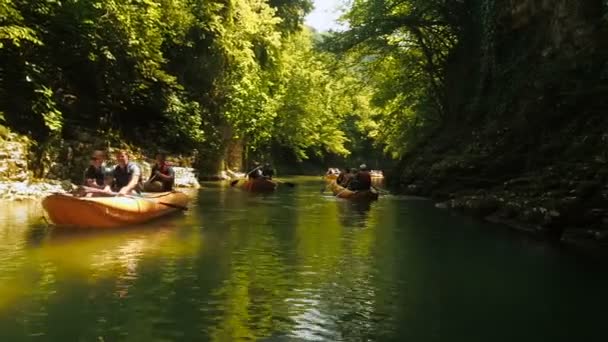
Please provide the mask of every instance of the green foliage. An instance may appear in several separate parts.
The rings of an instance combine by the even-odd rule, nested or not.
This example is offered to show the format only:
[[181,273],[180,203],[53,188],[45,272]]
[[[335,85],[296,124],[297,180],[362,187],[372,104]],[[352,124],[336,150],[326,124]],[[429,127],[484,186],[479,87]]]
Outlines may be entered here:
[[347,31],[333,34],[323,45],[330,50],[345,53],[358,64],[370,86],[374,89],[372,102],[378,115],[378,123],[370,132],[395,158],[403,155],[412,145],[441,125],[449,115],[445,97],[445,68],[449,54],[457,42],[457,31],[453,22],[459,20],[462,5],[457,2],[447,2],[440,0],[356,0],[344,17],[350,27]]
[[202,121],[201,116],[202,116],[200,104],[194,101],[189,101],[185,102],[175,94],[171,94],[166,101],[167,107],[163,114],[167,123],[165,127],[165,137],[170,144],[175,144],[184,143],[183,137],[188,137],[190,146],[195,146],[205,140],[204,133],[201,129]]
[[277,8],[277,14],[282,20],[280,26],[287,31],[298,31],[306,14],[312,10],[312,0],[269,0],[269,6]]
[[30,28],[23,26],[23,18],[21,14],[14,6],[13,1],[9,0],[0,0],[0,50],[4,47],[5,43],[10,43],[19,48],[23,42],[29,42],[35,44],[41,44],[41,43],[36,36],[35,32]]
[[49,131],[53,133],[56,133],[61,131],[63,124],[63,120],[62,113],[56,107],[55,101],[53,99],[53,91],[49,88],[43,86],[39,89],[35,89],[35,93],[39,96],[38,97],[33,104],[32,108],[33,112],[38,114],[42,117],[44,124]]
[[79,1],[37,0],[0,0],[0,63],[12,66],[0,77],[0,94],[4,100],[2,110],[8,126],[44,141],[84,128],[116,133],[133,143],[153,145],[172,151],[187,152],[197,149],[209,159],[220,158],[228,142],[235,139],[245,143],[249,152],[268,155],[277,145],[300,160],[327,154],[348,155],[354,143],[353,136],[361,137],[379,129],[373,122],[375,110],[369,106],[371,92],[361,70],[343,64],[331,53],[319,51],[310,32],[303,29],[303,18],[312,8],[311,0],[101,0]]

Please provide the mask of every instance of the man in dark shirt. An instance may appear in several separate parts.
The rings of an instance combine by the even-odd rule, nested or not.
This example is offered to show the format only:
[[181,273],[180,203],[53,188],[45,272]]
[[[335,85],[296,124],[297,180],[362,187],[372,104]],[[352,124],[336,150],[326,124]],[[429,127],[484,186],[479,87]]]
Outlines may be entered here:
[[262,167],[259,162],[254,162],[254,169],[251,170],[247,175],[248,179],[251,180],[259,178],[262,176]]
[[130,195],[133,191],[140,192],[143,187],[141,181],[141,168],[136,164],[129,161],[128,153],[124,150],[120,150],[116,152],[116,160],[118,165],[114,169],[113,173],[114,179],[114,183],[113,185],[120,195]]
[[344,168],[339,174],[336,180],[336,182],[337,184],[342,186],[346,181],[349,176],[350,170],[351,169],[345,168]]
[[265,164],[262,170],[262,176],[266,177],[268,179],[272,179],[272,178],[274,175],[274,170],[270,164],[271,163],[265,163]]
[[366,164],[362,164],[359,168],[359,172],[357,174],[357,182],[358,186],[357,190],[362,191],[369,191],[371,187],[371,175],[368,169],[367,168]]
[[173,168],[167,163],[166,159],[166,155],[162,153],[157,153],[155,157],[156,162],[151,171],[150,177],[146,183],[146,190],[154,192],[157,191],[172,191],[174,186],[175,174]]
[[100,150],[95,150],[92,154],[90,160],[90,164],[85,171],[84,176],[84,185],[93,188],[104,189],[104,171],[105,153]]
[[355,191],[366,191],[370,190],[371,186],[371,176],[365,164],[362,164],[356,172],[351,183],[349,184],[348,189]]

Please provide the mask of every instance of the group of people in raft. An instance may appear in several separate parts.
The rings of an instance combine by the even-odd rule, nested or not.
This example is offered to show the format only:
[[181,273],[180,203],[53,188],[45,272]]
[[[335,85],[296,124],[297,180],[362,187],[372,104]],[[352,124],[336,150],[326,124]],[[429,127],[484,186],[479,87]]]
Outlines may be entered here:
[[[356,168],[349,169],[345,168],[340,171],[336,180],[337,184],[352,191],[369,191],[372,186],[372,181],[370,172],[365,164],[361,164],[358,169]],[[329,174],[331,170],[328,170],[328,174]]]
[[[173,191],[175,176],[175,172],[167,161],[165,153],[156,153],[155,162],[148,180],[144,183],[140,166],[129,160],[128,152],[124,150],[119,150],[115,152],[116,166],[108,171],[105,166],[106,155],[103,151],[97,150],[92,153],[89,165],[84,174],[84,185],[88,187],[98,189],[109,193],[116,192],[120,195],[127,195],[144,191],[151,192]],[[366,165],[362,164],[358,169],[351,169],[345,168],[341,170],[336,180],[337,184],[353,191],[369,191],[372,185],[371,175]],[[262,165],[255,163],[255,168],[247,174],[250,180],[262,178],[271,180],[274,174],[274,170],[269,163]],[[332,172],[334,170],[328,170],[328,174]]]
[[148,180],[144,182],[140,166],[129,160],[128,152],[124,150],[115,151],[116,165],[113,169],[106,169],[105,163],[106,157],[105,153],[101,150],[97,150],[92,153],[90,160],[90,164],[84,174],[84,185],[88,187],[98,189],[109,193],[116,192],[120,195],[129,195],[133,193],[138,193],[142,191],[155,192],[172,191],[174,186],[175,174],[173,168],[168,164],[164,153],[157,153],[155,157],[155,162]]
[[258,162],[254,162],[254,169],[251,170],[247,175],[247,176],[249,180],[261,179],[266,179],[271,180],[274,175],[274,170],[270,164],[271,163],[266,163],[262,165]]

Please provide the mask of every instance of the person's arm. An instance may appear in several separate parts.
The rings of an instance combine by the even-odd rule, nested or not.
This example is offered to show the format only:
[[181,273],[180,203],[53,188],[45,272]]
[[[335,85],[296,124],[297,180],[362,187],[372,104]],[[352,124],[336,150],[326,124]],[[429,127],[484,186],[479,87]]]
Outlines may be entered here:
[[159,172],[157,167],[155,164],[152,168],[150,175],[146,183],[148,183],[154,178],[158,177]]
[[259,172],[257,171],[260,171],[262,167],[263,166],[257,166],[257,167],[247,173],[247,176],[250,176],[248,175],[255,173],[253,172],[258,172],[257,174],[259,174]]
[[96,179],[95,170],[90,167],[85,170],[84,177],[84,186],[95,188],[101,188],[98,184],[97,186]]
[[104,172],[104,183],[103,190],[107,192],[112,192],[112,188],[114,181],[114,171],[110,171],[108,172]]
[[157,178],[159,178],[164,181],[170,181],[174,179],[174,171],[172,167],[168,167],[167,169],[168,175],[163,174],[159,171],[156,171]]
[[140,176],[141,176],[141,171],[139,167],[133,164],[133,170],[131,178],[128,184],[120,189],[119,192],[120,195],[124,195],[127,194],[134,189],[138,185]]

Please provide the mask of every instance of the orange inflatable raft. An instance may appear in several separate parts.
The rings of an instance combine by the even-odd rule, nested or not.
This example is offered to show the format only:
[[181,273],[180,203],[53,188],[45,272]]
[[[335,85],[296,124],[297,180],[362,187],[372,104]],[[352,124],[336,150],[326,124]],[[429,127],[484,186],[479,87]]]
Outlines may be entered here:
[[111,228],[142,223],[178,211],[187,209],[189,199],[187,195],[181,192],[150,193],[145,193],[140,196],[90,197],[79,197],[68,194],[53,194],[46,197],[42,200],[42,205],[54,225],[63,226],[97,228]]

